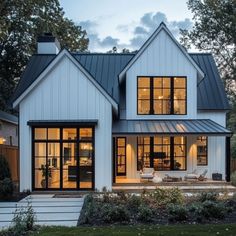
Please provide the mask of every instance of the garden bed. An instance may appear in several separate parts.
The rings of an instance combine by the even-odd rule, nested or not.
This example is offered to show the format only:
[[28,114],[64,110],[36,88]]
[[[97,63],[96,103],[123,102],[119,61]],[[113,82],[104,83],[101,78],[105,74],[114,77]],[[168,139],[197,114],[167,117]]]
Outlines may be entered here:
[[172,189],[158,189],[148,192],[144,192],[138,195],[136,194],[130,194],[122,192],[118,193],[112,193],[108,192],[100,194],[96,193],[86,196],[84,204],[79,221],[79,225],[98,225],[121,224],[161,224],[161,225],[182,223],[191,224],[195,224],[200,223],[204,224],[211,223],[236,223],[236,198],[220,197],[217,193],[211,192],[204,192],[195,196],[189,197],[184,196],[182,192],[177,188]]

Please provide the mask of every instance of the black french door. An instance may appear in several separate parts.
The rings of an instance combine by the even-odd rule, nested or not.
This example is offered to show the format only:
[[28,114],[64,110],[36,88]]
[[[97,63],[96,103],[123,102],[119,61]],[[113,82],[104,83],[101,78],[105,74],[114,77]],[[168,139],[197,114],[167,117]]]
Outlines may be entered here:
[[116,175],[119,176],[126,176],[126,138],[124,137],[117,137],[116,140],[116,153],[115,151],[116,159]]
[[32,127],[32,184],[33,190],[85,190],[94,189],[94,127]]

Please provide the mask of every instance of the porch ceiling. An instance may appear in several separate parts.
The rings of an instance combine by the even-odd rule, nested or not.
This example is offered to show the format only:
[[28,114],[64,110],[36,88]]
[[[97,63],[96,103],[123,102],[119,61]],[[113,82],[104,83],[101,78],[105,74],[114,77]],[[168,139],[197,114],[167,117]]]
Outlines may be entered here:
[[156,134],[163,135],[185,135],[183,136],[190,135],[195,135],[218,136],[231,136],[233,133],[222,126],[213,121],[209,119],[189,119],[187,120],[121,120],[113,122],[113,135],[158,135]]

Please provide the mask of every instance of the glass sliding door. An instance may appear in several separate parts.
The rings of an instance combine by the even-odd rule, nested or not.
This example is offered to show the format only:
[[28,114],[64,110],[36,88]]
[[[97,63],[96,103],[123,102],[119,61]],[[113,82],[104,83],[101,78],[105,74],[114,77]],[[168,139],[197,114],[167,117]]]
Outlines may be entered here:
[[91,188],[92,188],[93,184],[93,159],[94,154],[93,141],[93,130],[90,128],[82,128],[78,131],[80,131],[79,136],[79,178],[80,188],[84,189]]
[[44,190],[51,189],[57,190],[64,189],[72,190],[81,189],[94,189],[94,131],[93,127],[87,128],[78,127],[74,128],[66,128],[62,127],[54,128],[35,128],[33,130],[33,168],[32,172],[33,176],[33,189],[37,190],[38,189]]

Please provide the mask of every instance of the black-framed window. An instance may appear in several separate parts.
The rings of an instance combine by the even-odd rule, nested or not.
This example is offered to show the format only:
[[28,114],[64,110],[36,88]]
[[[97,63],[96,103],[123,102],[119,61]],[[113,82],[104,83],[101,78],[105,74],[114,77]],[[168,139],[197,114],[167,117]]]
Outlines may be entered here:
[[55,190],[60,189],[94,189],[94,127],[85,126],[77,127],[64,127],[32,127],[32,172],[33,180],[32,178],[33,189],[38,190],[51,189]]
[[208,165],[208,157],[207,152],[208,154],[208,147],[207,149],[208,143],[208,138],[205,136],[201,136],[197,138],[197,165],[199,166],[203,166]]
[[116,140],[116,170],[117,176],[125,176],[126,174],[126,138],[124,137],[118,137]]
[[141,170],[145,167],[153,167],[156,171],[175,170],[186,170],[186,164],[187,160],[186,155],[186,137],[180,136],[173,137],[165,136],[156,136],[152,137],[137,137],[137,170]]
[[186,77],[150,77],[139,76],[137,79],[137,111],[138,115],[185,115],[187,112],[187,81]]

